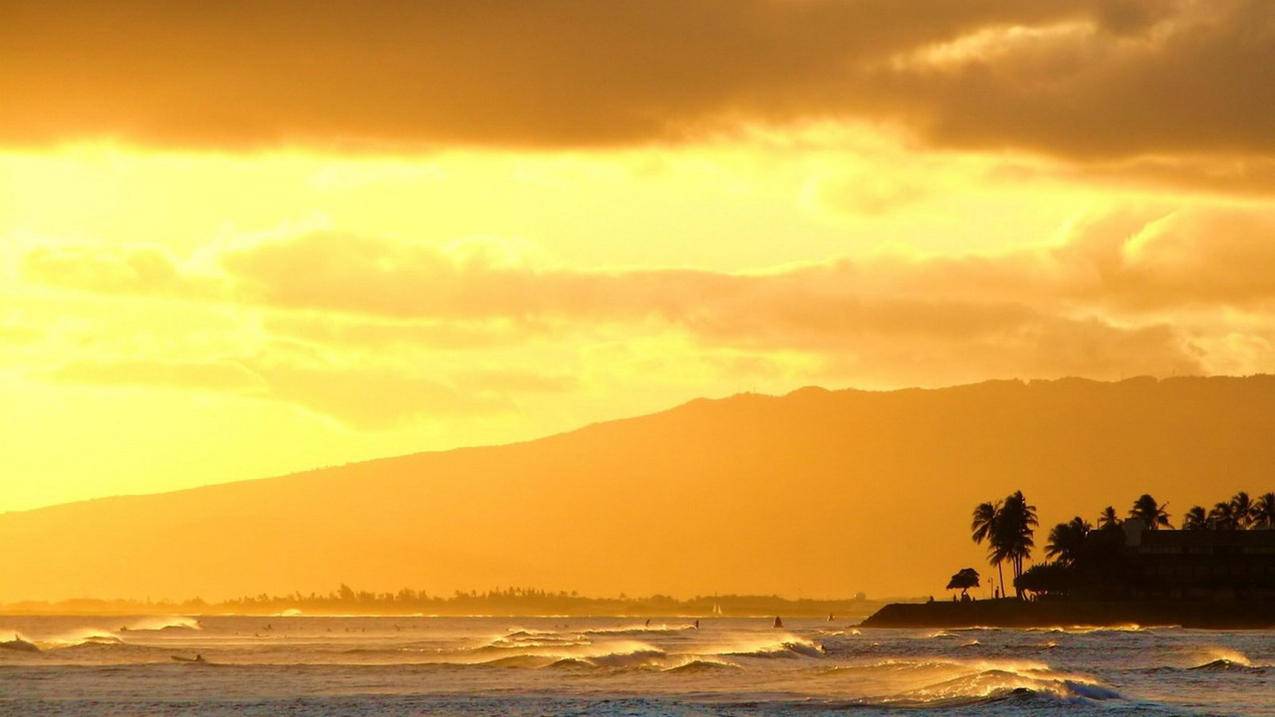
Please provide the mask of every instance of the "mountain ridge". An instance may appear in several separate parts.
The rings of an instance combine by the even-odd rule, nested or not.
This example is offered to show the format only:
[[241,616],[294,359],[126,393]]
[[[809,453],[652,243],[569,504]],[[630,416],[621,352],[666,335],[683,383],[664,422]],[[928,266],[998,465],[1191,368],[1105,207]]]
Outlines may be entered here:
[[654,414],[604,421],[529,441],[416,453],[164,493],[101,498],[0,515],[0,545],[9,546],[7,578],[0,578],[0,600],[101,596],[232,597],[243,593],[324,590],[341,580],[383,591],[408,586],[443,591],[507,585],[554,585],[596,594],[751,592],[818,595],[938,593],[947,575],[966,564],[984,568],[981,550],[968,541],[967,521],[972,505],[1022,487],[1041,510],[1040,547],[1051,524],[1077,511],[1092,518],[1107,503],[1123,509],[1141,492],[1151,491],[1180,515],[1187,503],[1220,499],[1239,489],[1270,490],[1275,376],[1138,378],[1113,383],[1083,379],[989,381],[952,387],[871,391],[804,387],[780,396],[744,393],[717,399],[696,399]]

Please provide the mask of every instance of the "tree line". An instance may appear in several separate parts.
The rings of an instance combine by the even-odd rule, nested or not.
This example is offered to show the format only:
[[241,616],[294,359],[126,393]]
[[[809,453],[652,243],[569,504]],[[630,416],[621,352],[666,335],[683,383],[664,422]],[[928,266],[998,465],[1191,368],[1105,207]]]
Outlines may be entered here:
[[[1045,553],[1052,561],[1024,570],[1024,561],[1029,560],[1035,545],[1034,536],[1038,523],[1036,507],[1029,503],[1020,490],[1003,499],[980,503],[972,510],[971,537],[976,544],[987,544],[989,564],[996,568],[1003,591],[1005,563],[1010,565],[1016,597],[1021,597],[1024,590],[1039,590],[1044,585],[1057,583],[1065,570],[1072,577],[1080,567],[1100,578],[1119,569],[1118,554],[1124,543],[1124,520],[1139,520],[1143,530],[1173,529],[1168,507],[1149,494],[1138,496],[1123,520],[1113,506],[1107,506],[1097,517],[1096,525],[1078,516],[1054,526],[1049,532]],[[1255,499],[1241,490],[1229,499],[1217,502],[1211,509],[1193,505],[1183,516],[1182,530],[1275,530],[1275,492],[1266,492]],[[980,585],[978,573],[972,568],[965,568],[953,575],[947,587],[964,591]]]

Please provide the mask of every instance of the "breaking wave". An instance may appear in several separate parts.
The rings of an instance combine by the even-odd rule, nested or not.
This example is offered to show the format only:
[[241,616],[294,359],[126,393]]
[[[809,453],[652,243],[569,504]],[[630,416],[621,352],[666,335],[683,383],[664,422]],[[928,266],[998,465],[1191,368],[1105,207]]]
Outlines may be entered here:
[[692,631],[696,630],[695,625],[672,625],[662,624],[660,625],[642,625],[594,628],[583,630],[581,634],[590,635],[634,635],[652,633],[665,633]]
[[882,703],[898,706],[931,707],[965,705],[1015,698],[1019,699],[1041,696],[1064,700],[1108,700],[1122,698],[1118,692],[1088,676],[1056,672],[1047,666],[1030,663],[1008,663],[974,662],[970,663],[949,663],[949,667],[958,669],[964,673],[923,687],[906,691],[892,697],[882,699]]
[[709,672],[723,670],[738,670],[743,669],[738,665],[729,661],[700,657],[687,659],[680,664],[664,668],[664,672],[675,673],[688,673]]
[[1188,668],[1195,671],[1218,672],[1264,672],[1271,666],[1264,664],[1256,664],[1245,654],[1236,650],[1211,646],[1205,653],[1205,662]]
[[825,651],[822,645],[814,641],[790,634],[773,640],[752,644],[738,644],[725,647],[718,655],[732,657],[758,657],[765,658],[788,657],[806,657],[821,658],[825,656]]
[[121,632],[151,632],[185,630],[200,630],[201,626],[198,621],[190,617],[176,616],[160,616],[139,619],[121,628]]
[[81,628],[62,633],[40,641],[39,644],[46,649],[57,649],[89,644],[103,645],[118,644],[123,642],[119,636],[110,632],[95,628]]

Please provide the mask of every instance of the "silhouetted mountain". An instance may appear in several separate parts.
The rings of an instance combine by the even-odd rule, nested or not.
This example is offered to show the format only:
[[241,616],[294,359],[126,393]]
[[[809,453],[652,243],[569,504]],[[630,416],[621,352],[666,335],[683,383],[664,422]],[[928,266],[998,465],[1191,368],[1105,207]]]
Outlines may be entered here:
[[411,586],[435,592],[514,585],[555,585],[591,594],[777,593],[786,595],[937,594],[955,569],[971,565],[985,569],[981,550],[969,541],[970,510],[979,501],[1021,488],[1040,509],[1044,526],[1112,504],[1126,505],[1144,491],[1168,501],[1175,525],[1184,509],[1215,496],[1219,485],[1259,492],[1275,485],[1275,377],[1244,378],[1134,379],[1112,384],[1076,379],[1042,382],[998,381],[944,389],[883,392],[800,390],[783,397],[743,395],[721,400],[697,400],[663,413],[605,423],[526,443],[420,454],[159,495],[113,498],[0,515],[0,599],[117,596],[226,597],[244,593],[325,590],[341,579],[379,591]]

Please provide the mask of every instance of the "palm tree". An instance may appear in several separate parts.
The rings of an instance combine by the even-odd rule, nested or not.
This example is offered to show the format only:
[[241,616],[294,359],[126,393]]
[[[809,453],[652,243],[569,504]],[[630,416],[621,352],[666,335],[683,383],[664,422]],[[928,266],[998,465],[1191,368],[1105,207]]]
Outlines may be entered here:
[[1214,530],[1236,530],[1239,526],[1239,522],[1238,517],[1235,513],[1235,507],[1231,502],[1227,501],[1217,502],[1208,515],[1208,521]]
[[1121,525],[1121,520],[1112,506],[1108,505],[1102,512],[1098,514],[1098,527],[1104,531],[1117,531]]
[[1051,530],[1046,548],[1046,557],[1055,558],[1058,563],[1068,565],[1075,564],[1084,546],[1088,533],[1092,530],[1092,526],[1079,517],[1075,517],[1070,522],[1058,524]]
[[1252,521],[1254,505],[1246,491],[1239,491],[1231,499],[1231,504],[1238,529],[1246,529],[1251,525]]
[[1256,529],[1275,529],[1275,492],[1269,492],[1259,496],[1254,503],[1252,515],[1252,527]]
[[1184,516],[1182,528],[1185,530],[1203,530],[1211,528],[1205,508],[1197,505],[1188,510]]
[[[1005,499],[997,526],[1001,552],[1011,560],[1015,580],[1023,573],[1023,561],[1030,558],[1034,542],[1034,527],[1038,525],[1036,508],[1027,502],[1021,491],[1016,491]],[[1021,592],[1016,586],[1016,596],[1021,596]]]
[[1004,590],[1003,570],[1000,564],[1003,558],[996,549],[996,540],[998,521],[1001,509],[1001,501],[995,503],[987,502],[979,504],[973,511],[971,527],[973,541],[977,544],[982,544],[985,539],[989,544],[989,559],[992,565],[996,565],[1000,578],[1000,584]]
[[1155,530],[1162,526],[1172,528],[1169,519],[1169,515],[1165,509],[1168,504],[1160,505],[1150,494],[1143,494],[1134,503],[1129,513],[1129,517],[1142,520],[1146,530]]

